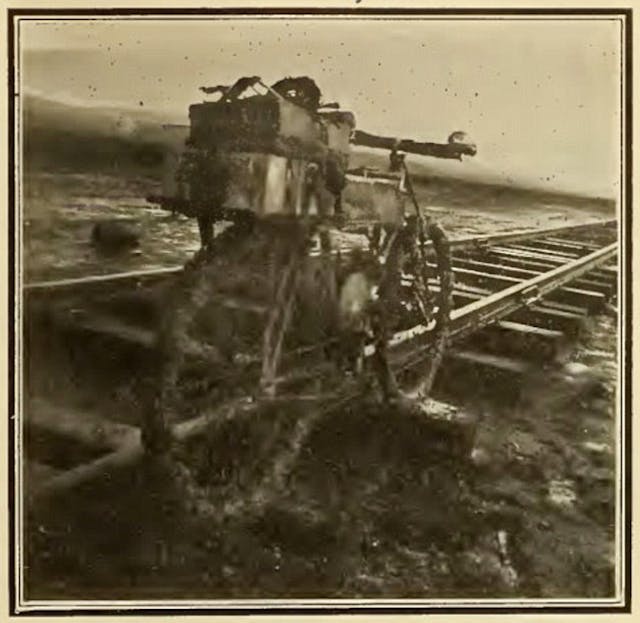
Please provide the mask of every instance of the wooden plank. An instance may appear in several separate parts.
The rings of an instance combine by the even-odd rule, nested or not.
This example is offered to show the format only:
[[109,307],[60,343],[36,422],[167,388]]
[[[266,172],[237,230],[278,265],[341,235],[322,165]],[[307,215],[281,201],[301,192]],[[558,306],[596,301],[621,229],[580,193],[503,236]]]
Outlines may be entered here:
[[545,228],[519,230],[494,234],[467,236],[450,240],[450,249],[455,250],[467,247],[497,244],[501,243],[506,244],[522,240],[526,240],[548,235],[568,234],[579,235],[583,232],[591,232],[596,229],[601,230],[605,230],[609,227],[615,226],[617,222],[615,219],[605,219],[579,224],[556,226]]
[[573,314],[577,315],[584,318],[589,314],[589,310],[585,306],[574,305],[557,301],[552,301],[547,298],[543,298],[538,302],[548,308]]
[[543,253],[531,248],[523,249],[524,248],[508,247],[493,247],[488,251],[492,254],[511,256],[511,257],[531,259],[531,260],[547,262],[556,266],[566,264],[569,258]]
[[37,501],[41,501],[89,482],[94,486],[96,482],[110,483],[113,473],[136,464],[141,460],[144,454],[144,450],[140,442],[131,442],[120,448],[86,464],[82,464],[40,482],[34,482],[26,492],[29,503],[32,504]]
[[466,268],[500,275],[501,274],[515,277],[530,278],[546,271],[528,269],[524,268],[510,266],[500,262],[493,263],[485,261],[457,258],[452,258],[452,267]]
[[601,247],[602,245],[593,242],[571,239],[571,240],[558,237],[545,237],[543,241],[550,243],[555,243],[564,245],[567,247],[572,247],[578,249],[583,249],[587,250],[594,251]]
[[524,357],[529,360],[536,361],[550,361],[554,360],[567,340],[566,336],[562,331],[538,326],[505,320],[503,320],[476,333],[469,338],[469,343],[484,351],[500,355],[505,355],[513,357]]
[[[590,311],[594,311],[602,307],[606,300],[605,295],[600,292],[580,289],[572,287],[561,287],[547,300],[560,302],[587,308]],[[482,286],[487,286],[496,285],[503,288],[506,288],[518,283],[522,283],[526,279],[505,275],[501,275],[473,270],[464,268],[453,268],[452,272]],[[535,273],[536,276],[543,276],[545,273]]]
[[140,430],[136,427],[105,419],[90,413],[77,411],[71,408],[55,405],[43,399],[38,398],[29,400],[25,413],[25,422],[28,426],[54,433],[60,436],[71,438],[85,445],[99,448],[116,449],[139,438]]
[[571,287],[562,287],[551,293],[545,298],[549,301],[553,301],[586,307],[590,313],[596,312],[602,308],[606,302],[606,297],[603,293],[595,291],[587,290]]
[[528,361],[511,357],[502,356],[495,354],[478,351],[455,349],[448,353],[445,357],[479,366],[488,367],[515,374],[523,374],[531,369],[531,365]]
[[509,321],[513,321],[525,324],[530,324],[546,328],[552,330],[560,331],[567,336],[572,338],[578,335],[583,324],[586,316],[548,307],[544,305],[533,305],[527,308],[521,309],[506,317]]
[[564,251],[546,251],[542,249],[534,244],[529,245],[509,245],[507,248],[524,251],[527,252],[536,253],[546,257],[560,258],[566,261],[580,257],[579,253]]
[[540,273],[545,272],[554,268],[559,264],[556,263],[527,258],[522,258],[510,255],[505,255],[498,253],[494,254],[491,248],[485,256],[488,261],[493,261],[500,262],[502,265],[517,268],[521,268],[527,270],[533,270]]
[[618,267],[617,263],[612,265],[609,264],[598,267],[595,272],[600,273],[604,275],[608,275],[609,277],[613,277],[617,278],[618,274]]
[[151,349],[155,347],[156,343],[156,335],[152,330],[133,325],[122,321],[116,317],[112,316],[102,316],[97,314],[85,315],[62,319],[57,314],[61,324],[74,331],[82,331],[105,337],[127,343],[133,344],[146,349]]
[[[490,249],[489,256],[495,255],[498,260],[506,265],[526,269],[539,269],[541,273],[546,270],[550,270],[564,262],[545,261],[528,257],[522,257]],[[614,274],[610,271],[602,271],[599,267],[585,274],[585,279],[593,278],[597,280],[602,280],[604,284],[608,283],[614,290],[617,286],[617,270]]]
[[569,283],[569,286],[581,289],[599,292],[608,300],[617,290],[616,284],[607,283],[607,282],[588,276]]
[[[499,275],[492,273],[465,268],[459,268],[453,267],[452,271],[454,275],[459,276],[469,281],[473,284],[487,287],[494,290],[496,288],[491,286],[504,287],[508,287],[513,284],[522,281],[522,279],[505,275]],[[435,265],[429,264],[429,266],[435,268]]]
[[540,327],[533,325],[506,320],[501,320],[497,324],[500,328],[511,331],[515,331],[539,337],[550,339],[561,339],[564,335],[561,331]]
[[[555,315],[554,312],[560,312],[575,318],[584,319],[588,314],[588,309],[584,307],[543,299],[539,304],[532,308],[543,314],[549,312]],[[480,294],[456,288],[453,293],[454,301],[456,308],[459,303],[463,305],[470,302],[479,301],[492,293]]]
[[526,358],[533,361],[552,361],[560,351],[560,345],[566,341],[566,337],[562,331],[511,321],[503,320],[487,327],[469,337],[466,343],[475,348],[493,354]]
[[[576,256],[580,256],[588,253],[592,251],[592,248],[574,244],[566,244],[558,242],[549,241],[548,239],[536,239],[534,247],[544,250],[548,250],[554,253],[558,252],[572,254]],[[601,247],[595,246],[596,249]]]

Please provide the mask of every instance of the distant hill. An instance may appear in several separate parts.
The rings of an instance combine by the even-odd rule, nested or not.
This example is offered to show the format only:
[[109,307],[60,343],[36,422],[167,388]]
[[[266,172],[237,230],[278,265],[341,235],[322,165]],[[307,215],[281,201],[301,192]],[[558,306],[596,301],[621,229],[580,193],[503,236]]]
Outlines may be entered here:
[[[183,144],[188,132],[182,119],[168,119],[159,113],[145,109],[126,109],[113,106],[84,106],[56,101],[34,94],[23,95],[24,151],[24,166],[27,171],[34,170],[114,173],[124,175],[144,175],[160,178],[164,153]],[[534,195],[538,201],[561,202],[570,199],[573,204],[587,203],[591,206],[595,202],[610,210],[615,204],[610,200],[524,187],[506,181],[498,174],[484,171],[470,162],[441,161],[413,156],[408,156],[409,168],[420,187],[455,202],[457,197],[487,197],[504,199]],[[378,151],[357,148],[352,152],[351,167],[365,166],[387,169],[388,155]]]
[[24,163],[26,169],[68,170],[89,171],[103,168],[106,172],[115,170],[137,174],[142,172],[159,177],[164,151],[185,141],[186,128],[162,128],[167,121],[156,113],[143,110],[128,110],[111,107],[88,107],[59,102],[28,94],[23,98],[24,150]]

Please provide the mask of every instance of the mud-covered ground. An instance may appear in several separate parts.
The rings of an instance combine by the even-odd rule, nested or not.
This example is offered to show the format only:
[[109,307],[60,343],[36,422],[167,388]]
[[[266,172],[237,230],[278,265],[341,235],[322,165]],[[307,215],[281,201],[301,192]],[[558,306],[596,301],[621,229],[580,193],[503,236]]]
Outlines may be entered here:
[[[440,396],[479,418],[472,455],[461,457],[434,439],[418,419],[407,414],[383,412],[371,404],[360,404],[321,421],[306,441],[285,492],[258,514],[246,513],[226,520],[189,490],[173,466],[145,464],[105,482],[95,483],[49,505],[28,520],[26,585],[28,598],[128,598],[419,597],[609,597],[615,591],[616,335],[616,319],[612,312],[590,319],[575,348],[564,360],[524,377],[516,397],[507,398],[499,382],[488,377],[460,381],[465,391]],[[143,209],[144,196],[157,188],[153,178],[126,179],[117,175],[37,173],[25,180],[25,281],[179,264],[198,246],[194,225],[180,217]],[[527,193],[472,192],[441,181],[431,186],[419,185],[420,198],[452,237],[612,217],[600,202],[549,202],[548,197]],[[100,257],[89,244],[91,225],[99,218],[126,218],[142,232],[140,250],[117,257]],[[207,463],[197,452],[191,457],[193,472],[206,472]]]
[[[193,221],[178,214],[168,213],[145,201],[147,196],[161,193],[160,183],[154,174],[125,177],[114,170],[107,173],[38,170],[26,175],[22,183],[24,231],[23,236],[25,282],[176,265],[181,265],[198,247],[197,227]],[[417,182],[416,189],[420,202],[432,217],[442,224],[451,238],[518,229],[561,225],[614,217],[614,207],[605,201],[556,196],[540,193],[435,179],[431,183]],[[92,226],[99,220],[122,220],[140,234],[140,248],[114,257],[98,254],[90,243]]]

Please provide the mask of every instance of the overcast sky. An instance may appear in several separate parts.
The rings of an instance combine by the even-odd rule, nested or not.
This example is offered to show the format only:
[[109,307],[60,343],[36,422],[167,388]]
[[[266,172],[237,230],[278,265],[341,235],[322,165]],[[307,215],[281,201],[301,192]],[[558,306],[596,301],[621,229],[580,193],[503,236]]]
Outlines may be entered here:
[[116,103],[166,112],[173,120],[185,116],[188,105],[202,98],[197,86],[232,82],[241,75],[260,75],[268,84],[286,75],[310,75],[317,81],[327,101],[339,101],[343,108],[354,110],[359,128],[377,133],[428,140],[444,140],[453,129],[467,131],[479,146],[475,162],[451,163],[554,189],[612,196],[617,194],[619,169],[620,27],[617,21],[428,20],[282,19],[269,20],[134,21],[22,22],[20,34],[21,47],[32,59],[22,67],[22,88],[81,103]]

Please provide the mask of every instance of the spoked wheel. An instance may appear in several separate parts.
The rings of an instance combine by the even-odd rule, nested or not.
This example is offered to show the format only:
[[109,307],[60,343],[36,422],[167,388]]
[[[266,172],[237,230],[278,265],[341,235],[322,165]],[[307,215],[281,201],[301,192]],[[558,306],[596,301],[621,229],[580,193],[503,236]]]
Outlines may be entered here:
[[[287,470],[292,448],[304,436],[303,407],[296,399],[278,400],[282,357],[300,290],[301,277],[307,266],[311,230],[297,222],[272,224],[256,220],[233,225],[220,235],[187,266],[171,293],[158,333],[158,348],[161,360],[153,404],[144,423],[144,444],[151,455],[170,455],[183,465],[189,465],[190,474],[207,490],[207,501],[216,500],[220,513],[236,511],[267,497],[265,491],[276,487]],[[198,418],[206,438],[196,443],[176,443]]]
[[[270,224],[257,220],[234,224],[221,234],[186,267],[171,293],[158,333],[160,360],[159,380],[154,402],[143,425],[144,444],[151,455],[170,455],[183,465],[189,465],[189,482],[198,481],[209,502],[222,513],[240,512],[264,504],[274,492],[281,490],[308,434],[329,404],[318,387],[314,396],[281,393],[283,355],[302,349],[315,350],[322,342],[347,344],[351,361],[362,360],[352,371],[361,373],[363,380],[376,379],[386,401],[399,397],[398,382],[388,357],[389,342],[409,312],[413,323],[431,323],[435,302],[440,312],[448,310],[446,283],[433,298],[417,223],[411,221],[401,228],[387,231],[373,251],[354,261],[332,254],[329,234],[320,234],[320,253],[311,258],[308,245],[313,232],[300,224]],[[200,444],[176,443],[199,417],[208,438]],[[357,327],[348,317],[356,302]],[[325,385],[339,387],[340,373]],[[444,325],[436,326],[436,337],[445,334]],[[367,345],[374,348],[372,356],[364,358]]]
[[[376,252],[380,269],[377,288],[377,299],[371,306],[371,330],[374,345],[373,362],[375,373],[385,400],[393,401],[402,397],[396,372],[389,362],[389,344],[395,333],[420,324],[430,328],[429,348],[427,354],[427,369],[415,392],[419,397],[427,397],[447,344],[452,285],[451,279],[449,251],[445,235],[437,225],[429,225],[424,232],[422,221],[416,218],[411,218],[400,228],[389,229],[375,228],[369,244]],[[433,275],[428,265],[427,234],[431,241],[431,248],[435,251],[436,269]]]

